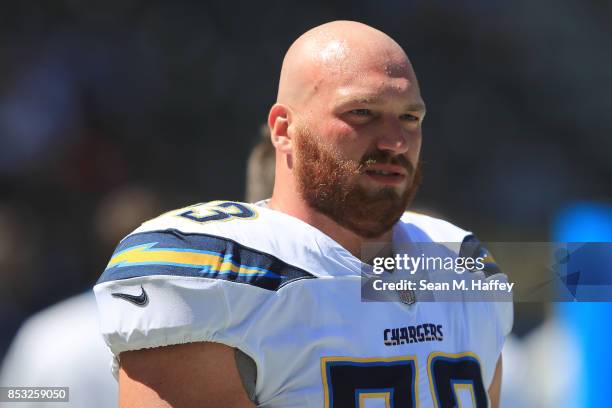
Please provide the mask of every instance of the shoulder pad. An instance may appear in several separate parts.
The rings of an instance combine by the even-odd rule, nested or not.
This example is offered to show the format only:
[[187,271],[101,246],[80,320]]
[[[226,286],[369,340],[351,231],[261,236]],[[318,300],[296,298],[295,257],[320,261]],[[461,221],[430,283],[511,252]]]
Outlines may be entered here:
[[283,285],[297,279],[312,278],[311,274],[302,269],[282,261],[273,255],[247,247],[227,238],[201,233],[188,233],[173,229],[156,231],[143,231],[132,234],[122,240],[97,283],[156,275],[162,275],[186,277],[201,277],[226,280],[251,285],[270,290],[277,290]]
[[461,245],[459,256],[466,258],[483,258],[484,268],[481,270],[484,274],[486,278],[496,274],[501,273],[501,271],[491,254],[478,239],[475,235],[469,234],[471,235],[466,236]]
[[416,242],[462,242],[466,236],[471,234],[470,232],[462,229],[444,220],[412,212],[405,212],[398,224],[411,239]]
[[[165,248],[180,249],[184,251],[207,250],[226,256],[231,252],[233,261],[246,260],[245,266],[265,269],[282,276],[275,264],[270,266],[270,260],[250,262],[262,258],[267,259],[272,258],[293,267],[290,279],[297,277],[306,277],[302,271],[308,271],[317,276],[336,275],[360,275],[360,262],[330,238],[314,227],[296,218],[281,212],[251,204],[228,201],[214,201],[172,211],[145,223],[122,241],[114,256],[120,256],[118,252],[143,244],[158,243],[153,247],[139,249],[140,253],[149,252],[155,248]],[[167,246],[165,241],[160,242],[155,239],[136,239],[137,235],[145,235],[159,232],[172,241],[173,246]],[[257,275],[273,279],[273,274],[261,273]],[[110,268],[122,259],[119,257],[111,261]],[[239,257],[236,252],[245,255]]]

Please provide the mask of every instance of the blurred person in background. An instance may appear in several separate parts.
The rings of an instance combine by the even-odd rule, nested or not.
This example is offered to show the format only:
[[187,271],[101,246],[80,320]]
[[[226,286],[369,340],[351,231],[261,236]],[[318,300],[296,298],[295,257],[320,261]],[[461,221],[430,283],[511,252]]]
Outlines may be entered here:
[[[109,351],[100,335],[93,292],[89,290],[45,309],[27,319],[17,333],[6,355],[0,371],[0,386],[46,386],[69,387],[69,403],[47,402],[36,402],[31,406],[42,407],[54,407],[58,405],[73,407],[107,408],[117,406],[117,384],[109,373]],[[97,241],[101,247],[110,248],[136,226],[160,211],[157,196],[146,188],[138,186],[125,186],[105,196],[99,204],[94,219]],[[28,407],[28,402],[5,403],[7,407]],[[0,242],[20,242],[13,240],[0,240]],[[7,282],[20,282],[19,278]],[[3,229],[0,221],[0,236]]]
[[273,191],[275,171],[275,149],[271,142],[269,129],[267,124],[263,124],[260,128],[259,137],[256,144],[249,155],[247,163],[247,179],[245,195],[245,200],[250,203],[254,203],[271,197]]
[[552,408],[570,406],[582,406],[569,403],[571,397],[576,391],[575,386],[580,380],[580,373],[583,368],[581,363],[576,341],[576,335],[549,309],[548,315],[543,323],[527,335],[521,338],[515,335],[509,335],[503,350],[504,370],[501,398],[501,407],[514,408]]
[[[117,382],[109,373],[109,359],[111,355],[99,332],[99,325],[93,292],[88,291],[51,306],[27,319],[16,335],[0,369],[0,386],[68,386],[70,390],[70,401],[61,405],[69,407],[107,408],[117,406]],[[137,225],[159,212],[158,198],[146,188],[137,186],[124,186],[104,197],[99,204],[94,219],[96,235],[100,246],[110,251],[115,244]],[[245,190],[246,200],[253,203],[271,197],[274,181],[275,151],[266,125],[261,127],[259,136],[248,158]],[[0,271],[19,271],[15,264],[19,253],[14,247],[22,241],[13,225],[17,217],[14,210],[0,206],[0,263]],[[12,297],[18,294],[14,290],[6,290],[1,298],[10,306]],[[58,402],[36,402],[35,407],[56,407]],[[17,283],[22,281],[6,274],[3,281]],[[26,402],[2,405],[8,407],[28,407]]]
[[0,353],[7,348],[10,336],[23,319],[25,312],[21,305],[32,300],[39,284],[28,272],[37,267],[40,260],[40,228],[37,224],[30,221],[32,218],[29,206],[14,202],[0,202],[0,282],[0,328]]

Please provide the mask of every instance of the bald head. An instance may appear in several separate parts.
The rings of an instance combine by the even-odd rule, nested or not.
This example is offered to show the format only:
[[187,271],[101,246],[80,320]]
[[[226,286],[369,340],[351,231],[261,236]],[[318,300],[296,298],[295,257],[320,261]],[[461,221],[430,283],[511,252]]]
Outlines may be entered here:
[[350,84],[353,80],[370,72],[376,72],[393,77],[406,77],[416,82],[415,76],[408,58],[403,50],[393,39],[383,32],[361,23],[350,21],[335,21],[315,27],[303,34],[291,45],[284,58],[280,77],[277,101],[297,109],[304,107],[314,96],[329,85],[340,86]]

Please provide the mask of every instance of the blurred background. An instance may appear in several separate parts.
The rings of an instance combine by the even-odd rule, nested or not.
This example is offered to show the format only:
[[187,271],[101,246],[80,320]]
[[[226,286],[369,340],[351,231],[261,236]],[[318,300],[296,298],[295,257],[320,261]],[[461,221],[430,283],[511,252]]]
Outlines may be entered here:
[[[247,155],[259,139],[260,128],[274,99],[283,54],[295,38],[313,26],[335,19],[356,19],[385,31],[403,46],[414,64],[429,111],[424,126],[424,182],[415,204],[477,233],[482,241],[511,241],[588,240],[557,232],[569,210],[580,204],[602,207],[601,220],[609,219],[608,207],[612,202],[612,92],[611,3],[600,0],[484,1],[421,0],[272,2],[208,2],[43,0],[1,3],[0,26],[0,361],[21,324],[31,315],[67,297],[88,291],[104,268],[117,241],[139,223],[166,210],[213,199],[244,200]],[[534,345],[538,334],[567,314],[547,304],[517,304],[512,349],[518,353],[514,361],[530,361],[528,352],[542,354],[554,337],[571,340],[558,333]],[[568,370],[579,377],[583,363],[577,350]],[[520,402],[510,393],[508,406],[534,406],[532,400]],[[612,242],[611,231],[597,238]],[[591,404],[574,396],[581,407]],[[523,378],[525,367],[514,368]]]

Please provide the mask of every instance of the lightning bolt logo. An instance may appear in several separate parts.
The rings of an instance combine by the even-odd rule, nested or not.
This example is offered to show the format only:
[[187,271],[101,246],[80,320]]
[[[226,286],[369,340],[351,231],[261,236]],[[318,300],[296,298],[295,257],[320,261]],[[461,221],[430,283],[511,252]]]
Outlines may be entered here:
[[115,254],[111,259],[106,269],[148,265],[161,265],[191,268],[200,268],[202,273],[213,275],[228,275],[246,277],[263,277],[277,279],[281,279],[281,276],[266,269],[241,264],[234,261],[231,253],[225,254],[210,251],[176,248],[155,248],[157,241],[131,247]]

